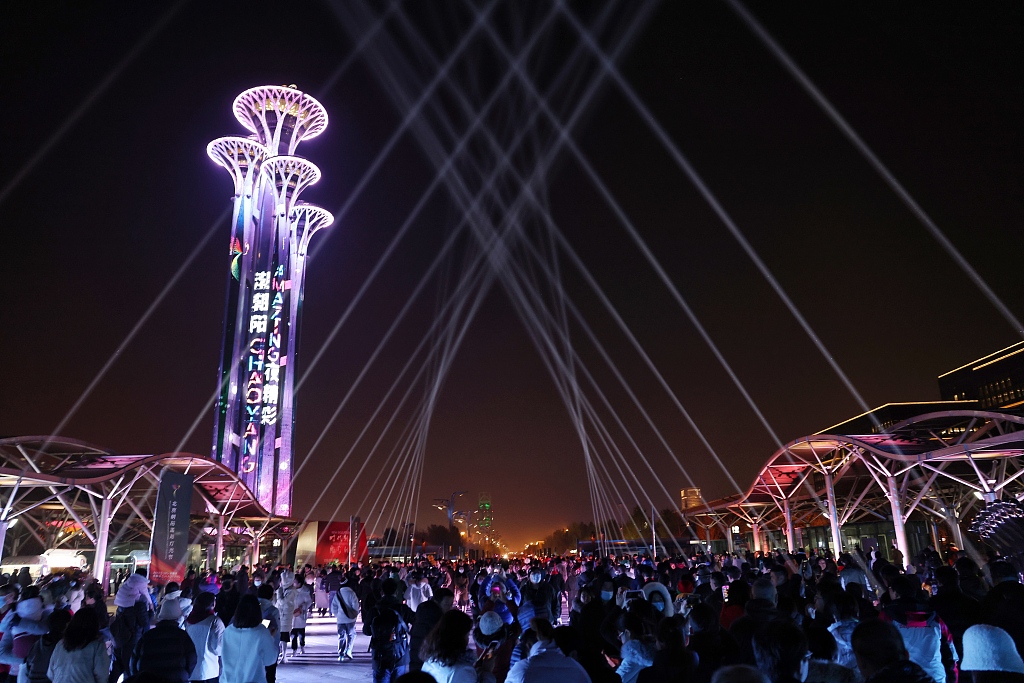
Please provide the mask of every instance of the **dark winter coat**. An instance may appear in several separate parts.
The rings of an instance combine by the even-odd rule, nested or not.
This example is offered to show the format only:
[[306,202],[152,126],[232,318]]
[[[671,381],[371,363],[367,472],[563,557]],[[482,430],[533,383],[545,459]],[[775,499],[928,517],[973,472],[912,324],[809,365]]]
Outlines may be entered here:
[[216,613],[221,619],[225,626],[230,625],[241,597],[235,588],[228,591],[220,591],[217,596],[215,609]]
[[904,660],[890,665],[879,671],[865,682],[867,683],[936,683],[920,666],[908,660]]
[[930,609],[936,612],[949,629],[953,636],[957,651],[962,657],[963,651],[963,636],[966,629],[980,622],[981,607],[978,601],[962,592],[958,588],[940,587],[937,595],[930,598],[928,605]]
[[440,605],[433,600],[426,600],[420,604],[416,611],[410,632],[410,663],[414,670],[418,670],[422,664],[419,654],[420,647],[429,632],[441,619],[443,612]]
[[738,659],[737,663],[741,663],[756,666],[753,649],[753,636],[760,628],[771,620],[779,617],[779,613],[771,602],[761,599],[752,599],[747,602],[744,615],[733,622],[730,628],[729,632],[735,640],[738,646]]
[[812,659],[809,663],[808,673],[805,683],[857,683],[860,674],[851,669],[831,661]]
[[1020,618],[1024,611],[1024,585],[1014,581],[1003,581],[992,588],[982,602],[982,616],[981,623],[997,626],[1008,632],[1013,640],[1019,653],[1024,653],[1024,618]]
[[692,683],[695,666],[695,659],[692,653],[684,648],[660,649],[655,653],[652,665],[640,671],[636,679],[637,683]]
[[120,670],[127,670],[134,650],[142,635],[148,627],[148,612],[142,603],[130,607],[118,609],[114,619],[110,621],[109,629],[114,640],[113,656]]
[[152,629],[144,633],[135,648],[131,662],[130,671],[133,675],[143,672],[152,672],[172,681],[188,683],[190,675],[195,668],[198,660],[194,644],[187,632],[178,627],[175,620],[162,620]]
[[47,673],[51,657],[56,646],[60,639],[54,638],[47,634],[34,644],[23,666],[26,674],[28,683],[50,683]]
[[343,575],[336,569],[332,569],[323,580],[324,589],[329,593],[339,591],[344,579]]
[[698,655],[698,665],[694,673],[693,680],[698,683],[709,683],[715,671],[724,666],[736,663],[738,655],[736,642],[726,630],[716,632],[699,632],[691,634],[688,646],[690,650]]

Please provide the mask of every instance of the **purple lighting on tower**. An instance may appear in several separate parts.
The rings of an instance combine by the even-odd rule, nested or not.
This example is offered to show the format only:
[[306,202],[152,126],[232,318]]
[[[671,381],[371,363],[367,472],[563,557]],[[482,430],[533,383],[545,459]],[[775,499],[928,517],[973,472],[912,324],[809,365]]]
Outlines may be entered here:
[[232,174],[234,198],[224,342],[219,378],[220,390],[214,425],[213,457],[236,471],[270,513],[287,517],[291,512],[292,441],[298,322],[301,307],[305,260],[312,233],[333,223],[333,216],[325,210],[299,201],[300,192],[320,179],[320,171],[313,163],[293,154],[301,141],[318,136],[327,126],[327,112],[317,100],[291,86],[263,86],[245,91],[237,97],[232,108],[239,122],[255,135],[218,138],[207,146],[208,155]]

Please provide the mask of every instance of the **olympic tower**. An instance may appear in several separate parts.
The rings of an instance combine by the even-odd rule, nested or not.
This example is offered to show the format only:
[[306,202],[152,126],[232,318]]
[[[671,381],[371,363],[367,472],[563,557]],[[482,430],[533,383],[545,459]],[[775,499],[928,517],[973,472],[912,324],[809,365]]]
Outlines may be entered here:
[[306,257],[311,235],[334,222],[330,212],[298,200],[303,190],[320,179],[320,170],[312,163],[294,154],[299,143],[322,133],[329,121],[325,109],[317,100],[291,86],[262,86],[242,92],[232,105],[237,120],[253,134],[247,137],[222,137],[208,144],[207,155],[231,174],[234,190],[224,342],[219,375],[219,397],[216,408],[212,457],[233,469],[257,496],[262,506],[275,515],[290,516],[292,504],[292,440],[297,343]]

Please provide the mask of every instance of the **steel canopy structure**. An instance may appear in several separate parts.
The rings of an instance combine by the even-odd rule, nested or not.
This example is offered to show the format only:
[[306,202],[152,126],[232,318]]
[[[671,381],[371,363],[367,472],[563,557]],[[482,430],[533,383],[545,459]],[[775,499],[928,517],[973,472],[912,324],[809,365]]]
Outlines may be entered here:
[[883,432],[868,434],[819,433],[793,440],[771,456],[746,492],[717,500],[687,514],[690,519],[710,532],[711,526],[725,527],[726,542],[733,547],[732,528],[742,523],[750,526],[755,550],[761,550],[764,532],[782,531],[790,549],[800,546],[795,530],[802,527],[829,526],[833,548],[843,550],[842,525],[866,521],[892,522],[896,544],[905,557],[911,557],[905,526],[912,516],[932,523],[932,539],[938,547],[935,523],[948,526],[958,547],[965,548],[963,526],[989,502],[1024,498],[1024,416],[1013,412],[952,409],[922,414],[885,427]]
[[[108,549],[118,543],[150,538],[160,473],[166,468],[195,477],[192,515],[193,529],[190,534],[194,543],[205,542],[215,545],[217,566],[221,565],[225,544],[253,545],[257,554],[260,541],[272,533],[280,534],[288,520],[273,517],[233,470],[207,457],[184,452],[124,455],[78,440],[61,437],[27,436],[0,439],[0,490],[6,491],[0,511],[0,553],[6,536],[13,535],[14,555],[22,544],[35,540],[43,549],[60,547],[95,548],[97,558],[107,558]],[[205,516],[207,523],[196,523]]]

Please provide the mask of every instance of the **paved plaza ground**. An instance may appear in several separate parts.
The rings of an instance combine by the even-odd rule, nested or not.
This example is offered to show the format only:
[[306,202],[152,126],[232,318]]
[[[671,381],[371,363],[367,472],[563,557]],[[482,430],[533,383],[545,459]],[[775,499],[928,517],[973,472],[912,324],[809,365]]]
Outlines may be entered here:
[[333,617],[322,617],[314,616],[307,621],[305,655],[289,656],[284,663],[278,666],[277,680],[281,683],[295,683],[319,680],[346,681],[371,681],[371,661],[368,649],[369,637],[361,634],[362,625],[361,621],[357,622],[356,646],[353,652],[354,661],[343,663],[337,661],[337,631],[336,622]]

